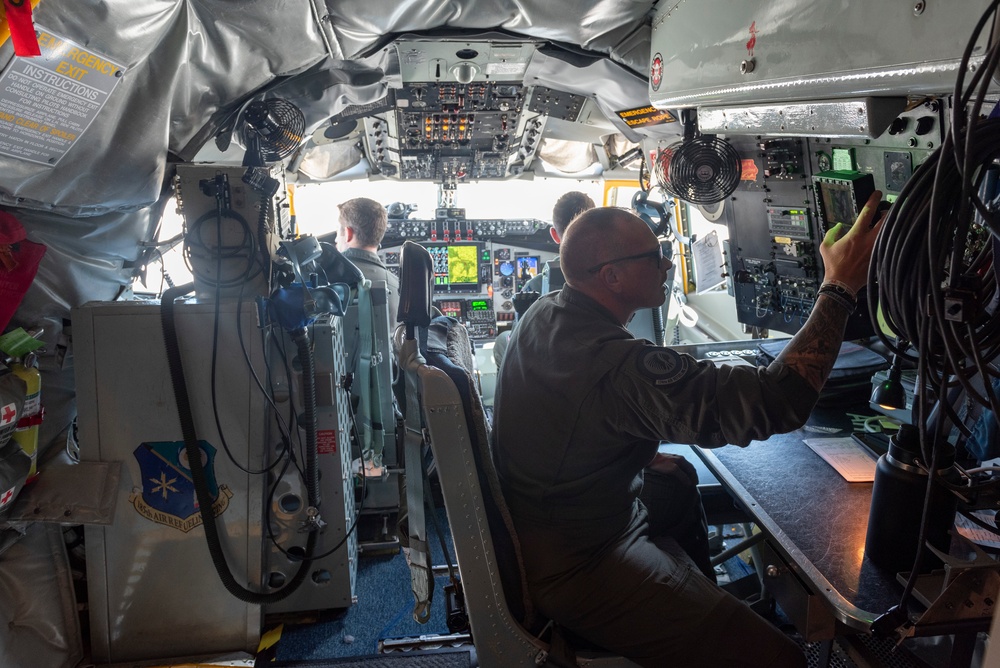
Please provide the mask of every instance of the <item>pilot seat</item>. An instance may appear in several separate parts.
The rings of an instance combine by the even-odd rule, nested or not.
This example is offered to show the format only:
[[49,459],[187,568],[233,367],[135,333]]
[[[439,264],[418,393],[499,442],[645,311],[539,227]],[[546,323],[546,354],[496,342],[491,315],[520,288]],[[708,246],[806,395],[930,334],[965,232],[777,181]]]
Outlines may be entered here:
[[[382,552],[397,549],[400,541],[390,528],[396,524],[387,520],[399,512],[399,494],[397,481],[388,472],[396,468],[396,412],[393,395],[394,363],[391,338],[392,329],[391,320],[396,314],[388,313],[388,290],[385,281],[368,281],[362,271],[329,242],[320,242],[322,252],[318,263],[329,282],[349,285],[351,292],[344,319],[345,347],[349,352],[346,362],[353,379],[351,384],[352,408],[358,427],[357,434],[367,481],[364,514],[375,519],[359,527],[359,549],[363,552]],[[375,531],[362,530],[368,525],[375,527]]]
[[[449,339],[462,341],[462,336],[449,337],[446,330],[463,326],[450,318],[431,318],[432,264],[428,250],[408,240],[402,248],[401,271],[400,326],[394,338],[399,363],[407,377],[406,419],[408,438],[425,429],[432,449],[457,558],[463,599],[479,663],[486,668],[547,665],[568,668],[578,666],[621,668],[636,666],[630,661],[597,649],[585,648],[535,612],[523,576],[520,547],[493,465],[489,442],[489,427],[467,353],[460,345],[449,345]],[[420,328],[432,330],[424,356],[419,347]]]

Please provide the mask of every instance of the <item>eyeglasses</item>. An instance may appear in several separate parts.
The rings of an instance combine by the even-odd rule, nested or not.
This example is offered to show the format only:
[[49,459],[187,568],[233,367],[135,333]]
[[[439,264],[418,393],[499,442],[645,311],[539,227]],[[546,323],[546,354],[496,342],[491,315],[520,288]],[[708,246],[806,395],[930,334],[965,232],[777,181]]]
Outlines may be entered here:
[[628,261],[643,259],[655,259],[657,263],[657,268],[659,268],[663,259],[661,247],[657,247],[657,249],[639,254],[623,257],[606,261],[593,266],[586,271],[589,273],[596,273],[602,268],[607,265]]

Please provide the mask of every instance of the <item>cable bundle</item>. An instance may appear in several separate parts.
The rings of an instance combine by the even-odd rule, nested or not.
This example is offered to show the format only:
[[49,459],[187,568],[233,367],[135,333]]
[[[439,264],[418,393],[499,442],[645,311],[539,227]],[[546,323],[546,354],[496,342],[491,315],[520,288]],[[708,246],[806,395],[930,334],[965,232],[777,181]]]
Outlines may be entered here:
[[[880,312],[889,328],[898,336],[895,342],[878,332],[884,343],[897,354],[903,354],[907,340],[917,352],[918,381],[914,400],[914,423],[921,428],[921,443],[928,443],[926,430],[934,404],[960,429],[964,429],[948,398],[960,386],[969,398],[1000,414],[1000,405],[988,382],[978,384],[973,381],[999,375],[989,365],[1000,353],[1000,314],[993,302],[997,294],[997,276],[994,264],[994,247],[1000,248],[1000,216],[990,208],[990,186],[996,175],[995,159],[1000,158],[1000,119],[979,118],[985,96],[1000,55],[998,44],[993,44],[967,86],[963,85],[974,45],[998,4],[995,0],[981,18],[964,53],[957,78],[950,127],[942,145],[915,171],[889,212],[878,238],[869,272],[869,309],[873,322]],[[947,436],[946,420],[934,421],[931,443]]]
[[[1000,218],[991,206],[995,198],[1000,152],[1000,118],[981,118],[981,109],[1000,56],[1000,45],[992,39],[979,68],[965,85],[971,54],[988,20],[996,11],[1000,0],[994,0],[979,20],[962,57],[955,88],[949,129],[942,144],[913,174],[886,217],[876,243],[868,277],[869,314],[874,323],[881,316],[897,339],[891,342],[880,329],[877,334],[893,353],[902,356],[910,343],[917,354],[917,373],[912,422],[919,430],[921,458],[914,462],[928,475],[918,545],[924,545],[936,485],[942,485],[969,498],[998,484],[996,479],[975,478],[972,471],[965,471],[960,482],[951,482],[938,475],[939,463],[945,461],[952,424],[968,437],[969,429],[955,408],[959,398],[985,406],[1000,416],[1000,407],[991,380],[1000,374],[992,364],[1000,352],[1000,315],[996,301],[1000,276],[996,262],[1000,246]],[[919,548],[900,602],[872,624],[876,633],[907,627],[906,602],[915,585],[924,551]]]

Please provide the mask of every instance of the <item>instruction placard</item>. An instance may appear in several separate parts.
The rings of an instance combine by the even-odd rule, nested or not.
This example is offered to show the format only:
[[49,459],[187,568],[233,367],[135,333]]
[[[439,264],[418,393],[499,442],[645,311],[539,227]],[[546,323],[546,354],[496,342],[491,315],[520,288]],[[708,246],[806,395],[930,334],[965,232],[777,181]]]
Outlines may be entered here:
[[126,71],[122,65],[35,25],[42,56],[23,58],[15,56],[0,78],[0,154],[51,166],[55,166],[86,130],[103,107]]
[[707,234],[695,240],[691,245],[693,256],[697,294],[701,294],[716,288],[725,282],[724,270],[725,262],[722,252],[721,244],[716,231],[712,230]]

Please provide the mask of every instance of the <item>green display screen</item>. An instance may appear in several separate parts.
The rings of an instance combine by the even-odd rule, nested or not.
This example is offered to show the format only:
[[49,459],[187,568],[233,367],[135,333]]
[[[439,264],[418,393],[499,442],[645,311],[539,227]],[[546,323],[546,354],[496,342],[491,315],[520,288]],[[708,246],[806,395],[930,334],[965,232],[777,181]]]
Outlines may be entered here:
[[448,246],[448,281],[450,285],[473,284],[478,285],[478,266],[479,248],[473,244],[468,246]]

